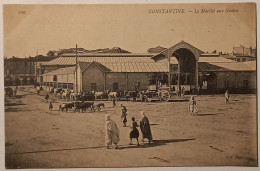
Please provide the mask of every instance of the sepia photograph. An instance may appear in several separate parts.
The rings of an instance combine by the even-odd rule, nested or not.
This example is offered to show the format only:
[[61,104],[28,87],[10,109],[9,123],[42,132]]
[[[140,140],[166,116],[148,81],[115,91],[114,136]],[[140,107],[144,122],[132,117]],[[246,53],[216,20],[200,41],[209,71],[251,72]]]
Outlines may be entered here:
[[4,109],[3,118],[4,164],[6,169],[47,169],[70,168],[125,168],[168,167],[212,167],[227,166],[253,168],[258,166],[258,128],[257,95],[257,4],[253,2],[234,3],[192,3],[96,4],[2,4],[3,17],[3,72],[4,90],[3,99]]

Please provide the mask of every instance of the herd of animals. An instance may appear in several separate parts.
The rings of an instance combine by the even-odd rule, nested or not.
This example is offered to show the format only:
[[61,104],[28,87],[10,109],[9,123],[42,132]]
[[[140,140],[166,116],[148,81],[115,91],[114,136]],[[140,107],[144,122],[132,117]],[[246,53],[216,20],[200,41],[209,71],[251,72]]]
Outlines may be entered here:
[[105,105],[104,103],[99,103],[95,105],[94,106],[94,102],[72,102],[70,103],[63,103],[61,106],[60,104],[59,111],[65,112],[64,111],[68,112],[66,111],[78,111],[78,112],[82,111],[82,113],[87,111],[87,109],[90,109],[91,111],[95,111],[96,108],[99,111],[106,106]]

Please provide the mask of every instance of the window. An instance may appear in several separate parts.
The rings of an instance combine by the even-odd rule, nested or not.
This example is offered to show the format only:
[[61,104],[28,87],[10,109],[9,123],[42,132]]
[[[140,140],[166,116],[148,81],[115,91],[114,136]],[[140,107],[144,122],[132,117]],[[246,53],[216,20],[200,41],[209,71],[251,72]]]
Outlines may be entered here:
[[57,81],[57,75],[54,75],[53,77],[53,81]]
[[91,91],[96,91],[96,83],[91,83]]
[[240,58],[237,58],[237,62],[240,62]]
[[119,88],[118,84],[119,83],[113,83],[113,91],[118,91],[118,86]]
[[227,87],[228,89],[229,85],[228,81],[225,81],[224,83],[226,89]]
[[248,80],[243,80],[243,84],[246,89],[248,86]]
[[242,58],[243,63],[245,60],[246,62],[246,58]]

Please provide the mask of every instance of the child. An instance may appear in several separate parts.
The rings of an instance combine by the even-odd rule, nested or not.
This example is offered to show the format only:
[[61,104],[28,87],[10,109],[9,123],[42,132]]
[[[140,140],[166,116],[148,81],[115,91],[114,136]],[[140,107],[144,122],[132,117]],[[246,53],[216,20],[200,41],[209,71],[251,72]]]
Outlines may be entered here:
[[51,101],[50,100],[49,106],[49,110],[51,110],[52,112],[53,106]]
[[229,94],[228,90],[226,90],[225,95],[226,103],[230,102],[229,101]]
[[130,133],[130,144],[128,145],[132,145],[132,138],[136,138],[137,142],[137,146],[141,145],[139,143],[138,136],[139,138],[139,132],[137,128],[138,127],[137,122],[136,122],[134,117],[132,117],[132,122],[133,120],[132,125],[131,129],[132,129]]
[[188,110],[192,113],[190,114],[194,116],[195,114],[195,112],[197,112],[196,102],[194,98],[194,96],[191,96],[188,106]]

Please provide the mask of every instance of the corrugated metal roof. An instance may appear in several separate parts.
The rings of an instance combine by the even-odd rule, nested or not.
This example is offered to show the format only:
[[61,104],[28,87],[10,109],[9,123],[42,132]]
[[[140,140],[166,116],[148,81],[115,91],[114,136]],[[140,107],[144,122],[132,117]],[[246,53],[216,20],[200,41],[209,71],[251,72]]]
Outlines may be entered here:
[[[82,62],[94,62],[100,63],[107,68],[113,72],[167,72],[167,67],[163,64],[159,62],[155,62],[154,60],[149,57],[121,57],[123,58],[115,57],[78,57],[78,61],[81,63]],[[61,57],[47,63],[46,65],[75,65],[76,61],[75,57]]]
[[[244,63],[246,62],[238,62],[228,59],[221,57],[200,57],[199,60],[199,71],[252,71],[256,70],[256,66],[255,68],[246,64]],[[178,64],[178,62],[176,58],[171,58],[171,64]],[[252,62],[254,61],[249,61]]]
[[246,62],[241,62],[251,67],[252,69],[256,70],[256,61],[244,61]]
[[73,74],[75,70],[75,66],[71,67],[68,67],[62,68],[52,71],[49,72],[42,75],[62,75]]
[[[145,63],[154,63],[154,60],[149,57],[120,57],[122,58],[116,57],[78,57],[78,61],[81,62],[91,62],[95,61],[101,63],[140,63],[138,62]],[[76,61],[75,57],[59,57],[59,58],[52,60],[45,64],[47,65],[73,65],[77,62]]]
[[[123,58],[115,57],[78,57],[78,62],[96,62],[102,64],[106,68],[102,68],[108,72],[109,69],[111,73],[112,72],[168,72],[167,66],[166,66],[161,62],[154,62],[154,60],[149,57],[121,57]],[[254,71],[254,68],[242,62],[238,62],[228,59],[221,57],[199,57],[199,69],[202,71]],[[75,57],[61,57],[51,61],[46,64],[48,65],[74,65],[76,61]],[[178,64],[177,59],[173,57],[171,60],[171,64]]]
[[[81,53],[77,55],[79,56],[77,57],[151,57],[157,54],[155,53]],[[75,57],[75,53],[64,53],[66,54],[62,54],[61,57]]]
[[226,68],[221,67],[217,65],[212,64],[205,62],[199,62],[198,68],[199,72],[214,71],[232,71]]
[[206,62],[213,63],[211,62],[216,63],[216,62],[223,63],[234,63],[234,61],[229,59],[227,59],[223,57],[199,57],[199,62]]
[[79,66],[81,70],[83,70],[88,66],[90,66],[88,65],[92,63],[90,62],[79,62]]

